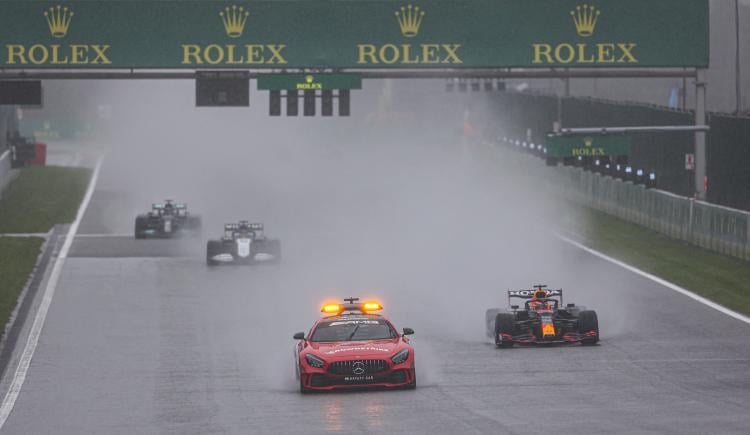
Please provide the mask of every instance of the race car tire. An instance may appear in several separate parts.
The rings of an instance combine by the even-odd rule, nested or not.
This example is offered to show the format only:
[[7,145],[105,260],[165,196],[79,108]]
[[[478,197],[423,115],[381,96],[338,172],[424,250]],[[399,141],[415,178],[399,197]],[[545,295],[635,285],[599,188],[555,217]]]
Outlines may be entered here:
[[281,253],[281,243],[279,239],[269,240],[267,248],[269,254],[273,255],[274,259],[273,258],[273,263],[280,263],[282,254]]
[[202,221],[200,215],[193,215],[191,214],[187,216],[185,223],[185,229],[191,232],[196,236],[200,236],[202,231]]
[[494,334],[495,322],[496,317],[500,312],[502,310],[495,308],[486,310],[485,320],[486,330],[486,334],[488,338],[493,338]]
[[137,216],[135,222],[134,231],[134,235],[136,239],[144,239],[146,236],[145,231],[147,228],[147,218],[143,216]]
[[502,333],[510,334],[512,335],[514,331],[515,317],[512,313],[500,313],[496,315],[495,320],[494,336],[496,345],[501,348],[509,348],[513,346],[513,342],[504,342],[499,341],[497,337]]
[[584,345],[592,345],[596,344],[599,340],[599,336],[598,319],[596,312],[592,310],[586,310],[579,313],[578,323],[579,329],[579,333],[583,334],[584,333],[592,330],[596,331],[595,337],[589,337],[585,338],[580,342]]
[[211,240],[207,241],[206,256],[206,261],[208,266],[216,266],[220,263],[212,259],[214,256],[223,252],[222,245],[221,241]]

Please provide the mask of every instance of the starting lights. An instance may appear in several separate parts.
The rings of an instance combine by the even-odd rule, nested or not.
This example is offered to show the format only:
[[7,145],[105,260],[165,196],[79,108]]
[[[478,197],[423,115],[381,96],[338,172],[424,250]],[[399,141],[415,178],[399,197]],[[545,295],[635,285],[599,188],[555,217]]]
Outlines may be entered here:
[[324,304],[321,309],[321,313],[334,314],[338,314],[349,311],[358,311],[363,313],[367,313],[375,311],[379,311],[383,309],[382,305],[376,301],[368,301],[361,303],[358,302],[360,298],[347,298],[345,300],[346,304],[332,303],[334,304]]

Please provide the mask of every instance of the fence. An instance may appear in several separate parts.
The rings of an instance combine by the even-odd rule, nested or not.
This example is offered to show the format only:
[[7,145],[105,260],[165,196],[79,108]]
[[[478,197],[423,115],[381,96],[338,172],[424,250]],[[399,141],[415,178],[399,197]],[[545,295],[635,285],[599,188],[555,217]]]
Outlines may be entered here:
[[[522,93],[502,92],[488,95],[493,125],[501,125],[507,135],[516,138],[525,138],[529,130],[532,135],[528,139],[536,143],[544,143],[545,133],[551,130],[553,122],[557,119],[558,105],[561,110],[562,123],[564,127],[630,126],[659,125],[691,125],[694,121],[692,113],[655,106],[609,102],[590,99],[567,97],[560,100],[553,96]],[[712,113],[707,117],[711,129],[707,135],[707,169],[708,183],[707,198],[709,202],[739,209],[750,210],[750,118],[736,117],[729,115]],[[632,166],[648,171],[655,171],[658,177],[659,188],[682,196],[692,196],[694,192],[694,172],[685,169],[685,154],[694,152],[694,135],[687,132],[668,133],[645,133],[633,135],[633,151],[629,161]]]
[[[720,206],[677,195],[608,176],[586,171],[582,168],[565,166],[555,166],[543,171],[549,179],[549,184],[560,196],[568,199],[576,204],[598,210],[626,221],[648,228],[672,238],[690,243],[712,251],[750,261],[750,212]],[[517,141],[507,139],[500,144],[519,149],[515,145]],[[529,148],[519,148],[528,152]]]

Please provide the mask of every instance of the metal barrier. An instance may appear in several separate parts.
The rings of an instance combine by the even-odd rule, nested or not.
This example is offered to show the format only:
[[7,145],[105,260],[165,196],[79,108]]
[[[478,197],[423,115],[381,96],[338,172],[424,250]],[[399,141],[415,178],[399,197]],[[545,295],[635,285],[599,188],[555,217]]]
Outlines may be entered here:
[[[554,166],[543,172],[547,178],[551,187],[561,196],[579,205],[594,209],[682,241],[722,254],[750,261],[750,212],[729,208],[708,203],[656,189],[648,189],[642,185],[587,171],[582,168],[565,166]],[[517,149],[515,140],[501,140],[500,145]],[[530,148],[521,146],[520,150],[528,153]]]

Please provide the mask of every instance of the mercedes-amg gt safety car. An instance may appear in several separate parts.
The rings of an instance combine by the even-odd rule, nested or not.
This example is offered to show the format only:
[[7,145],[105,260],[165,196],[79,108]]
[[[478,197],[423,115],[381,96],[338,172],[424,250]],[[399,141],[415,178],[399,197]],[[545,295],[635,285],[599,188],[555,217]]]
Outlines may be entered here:
[[253,264],[261,262],[281,262],[281,242],[277,239],[270,239],[265,237],[263,223],[250,223],[246,221],[241,221],[237,223],[225,224],[223,238],[216,240],[208,240],[207,245],[206,261],[209,266],[228,264]]
[[[575,343],[586,345],[596,344],[599,339],[598,319],[596,312],[574,304],[563,305],[563,289],[547,289],[545,285],[535,285],[531,290],[508,290],[509,311],[496,308],[486,310],[485,322],[488,337],[493,338],[497,346],[505,348],[518,344]],[[525,301],[522,307],[512,304],[511,299],[521,299]]]
[[415,333],[411,328],[404,328],[400,334],[389,320],[375,313],[383,308],[379,302],[359,302],[359,298],[347,298],[343,304],[325,304],[321,311],[328,315],[318,320],[307,334],[300,332],[293,336],[297,341],[294,352],[296,371],[300,392],[358,388],[416,388],[415,354],[407,336]]
[[181,237],[187,235],[199,236],[201,232],[201,220],[200,216],[188,212],[186,203],[176,203],[171,200],[167,200],[163,203],[156,203],[152,204],[152,209],[148,212],[137,216],[135,222],[135,239],[154,238],[170,238]]

